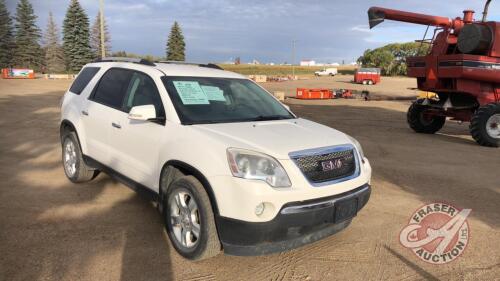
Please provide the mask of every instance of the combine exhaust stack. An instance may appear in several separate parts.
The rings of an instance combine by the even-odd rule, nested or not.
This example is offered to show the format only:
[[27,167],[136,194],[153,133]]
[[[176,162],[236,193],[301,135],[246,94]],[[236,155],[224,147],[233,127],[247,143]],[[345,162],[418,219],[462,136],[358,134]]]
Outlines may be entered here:
[[473,137],[479,144],[487,146],[500,146],[500,22],[486,22],[490,0],[485,3],[482,21],[474,21],[474,11],[464,10],[462,18],[458,17],[454,19],[445,17],[421,14],[377,7],[371,7],[368,11],[370,29],[387,20],[385,19],[436,27],[434,35],[430,40],[421,40],[431,44],[430,52],[426,55],[407,58],[408,76],[417,78],[418,88],[423,91],[434,92],[438,95],[439,100],[417,100],[410,108],[408,114],[408,122],[411,128],[420,133],[435,133],[444,125],[446,118],[450,117],[455,120],[471,122],[470,130]]

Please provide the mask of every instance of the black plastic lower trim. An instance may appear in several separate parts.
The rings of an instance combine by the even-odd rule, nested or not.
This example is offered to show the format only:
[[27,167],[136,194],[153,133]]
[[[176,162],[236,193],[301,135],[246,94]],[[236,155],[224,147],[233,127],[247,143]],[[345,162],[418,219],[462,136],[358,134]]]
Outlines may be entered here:
[[[311,243],[338,232],[347,227],[358,212],[366,205],[371,193],[371,187],[367,184],[353,190],[334,196],[298,202],[292,202],[284,205],[273,220],[266,222],[248,222],[220,216],[216,217],[219,236],[225,253],[231,255],[264,255],[296,248],[306,244]],[[283,213],[282,210],[291,206],[307,206],[301,212]],[[325,202],[334,202],[329,205]]]
[[[332,224],[328,226],[320,228],[316,231],[312,231],[300,236],[291,239],[272,242],[264,242],[254,245],[239,245],[231,244],[221,241],[224,249],[224,253],[228,255],[241,256],[251,256],[266,255],[285,251],[300,247],[304,245],[312,243],[337,233],[348,227],[352,220],[347,220],[337,224]],[[246,235],[251,235],[250,233]]]
[[88,156],[84,155],[83,154],[83,158],[86,164],[103,172],[104,172],[113,178],[119,181],[127,186],[136,192],[147,200],[157,202],[159,199],[159,194],[153,190],[141,184],[118,172],[110,168],[96,160]]

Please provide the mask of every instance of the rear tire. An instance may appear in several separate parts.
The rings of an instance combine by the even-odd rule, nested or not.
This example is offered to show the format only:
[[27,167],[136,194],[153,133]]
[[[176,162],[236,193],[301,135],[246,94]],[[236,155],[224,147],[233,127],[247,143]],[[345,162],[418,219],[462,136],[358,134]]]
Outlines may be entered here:
[[167,232],[172,244],[179,254],[188,259],[193,260],[203,260],[215,256],[221,252],[221,247],[215,223],[215,219],[210,200],[206,191],[202,184],[194,176],[184,176],[174,181],[169,187],[163,203],[164,208],[163,217]]
[[487,104],[489,105],[482,106],[477,109],[471,120],[470,127],[470,132],[474,140],[479,144],[483,146],[494,147],[500,147],[500,104]]
[[373,85],[373,81],[372,80],[368,80],[368,85]]
[[89,181],[96,177],[99,172],[95,169],[89,166],[85,163],[78,139],[75,133],[76,132],[68,131],[63,134],[61,139],[62,143],[62,161],[65,174],[69,180],[75,183],[80,183]]
[[446,121],[446,116],[431,116],[433,117],[424,116],[425,112],[429,109],[429,106],[423,105],[421,104],[422,100],[418,100],[414,102],[409,108],[407,114],[407,121],[409,125],[414,131],[418,133],[433,134],[440,130],[444,125]]

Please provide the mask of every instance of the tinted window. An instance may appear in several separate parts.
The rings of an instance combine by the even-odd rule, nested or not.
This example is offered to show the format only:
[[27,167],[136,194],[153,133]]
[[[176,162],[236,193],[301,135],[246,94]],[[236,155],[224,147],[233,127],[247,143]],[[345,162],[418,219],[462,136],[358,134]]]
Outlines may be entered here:
[[90,81],[100,69],[99,67],[84,67],[86,68],[82,69],[73,83],[69,91],[75,94],[80,95]]
[[155,83],[150,77],[142,73],[137,72],[133,72],[130,81],[126,90],[126,96],[123,107],[124,111],[129,112],[132,107],[136,106],[145,105],[149,105],[151,104],[155,106],[156,112],[156,117],[165,117],[163,106],[160,96]]
[[133,72],[123,69],[110,69],[104,74],[99,83],[93,95],[92,100],[105,105],[121,110],[122,108],[123,101],[127,88],[129,84],[130,78]]

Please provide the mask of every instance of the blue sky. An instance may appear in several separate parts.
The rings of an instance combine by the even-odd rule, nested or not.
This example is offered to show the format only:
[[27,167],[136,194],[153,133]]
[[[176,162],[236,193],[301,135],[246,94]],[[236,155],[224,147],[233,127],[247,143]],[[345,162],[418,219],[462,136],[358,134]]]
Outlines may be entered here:
[[[164,55],[167,35],[173,22],[178,21],[183,29],[187,46],[186,52],[187,60],[201,62],[221,62],[240,57],[244,62],[256,59],[262,62],[291,62],[291,40],[296,40],[296,60],[305,59],[313,59],[320,62],[351,62],[361,55],[365,49],[378,47],[387,43],[411,41],[422,37],[426,26],[421,26],[387,21],[372,30],[368,29],[366,12],[371,5],[450,17],[460,16],[465,8],[476,10],[476,18],[480,18],[484,1],[448,0],[416,0],[412,1],[394,0],[349,1],[317,0],[302,1],[298,0],[180,0],[105,0],[105,13],[111,36],[112,51],[122,50],[140,54]],[[43,31],[46,27],[49,10],[53,13],[60,28],[70,0],[31,0],[38,18],[38,25]],[[93,23],[99,6],[99,0],[79,0]],[[489,20],[500,20],[500,1],[492,1]],[[14,15],[17,0],[6,0],[10,12]]]

